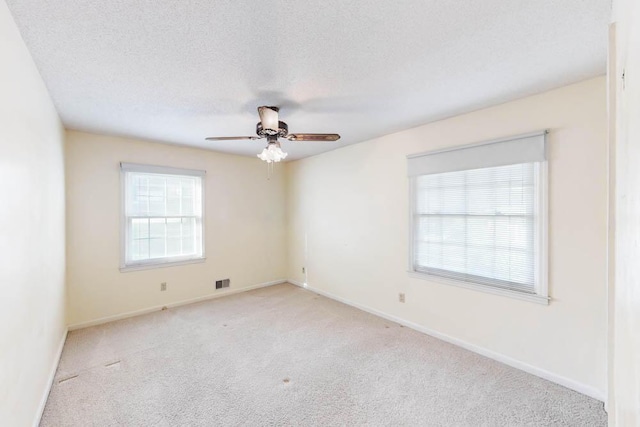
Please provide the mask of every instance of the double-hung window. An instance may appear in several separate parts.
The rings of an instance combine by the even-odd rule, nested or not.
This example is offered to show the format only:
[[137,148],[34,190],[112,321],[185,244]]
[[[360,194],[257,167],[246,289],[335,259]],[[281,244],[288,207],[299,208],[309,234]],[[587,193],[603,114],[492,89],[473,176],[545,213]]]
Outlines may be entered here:
[[409,156],[408,165],[412,199],[410,269],[413,274],[421,277],[544,303],[548,302],[546,273],[546,131],[491,142]]
[[203,190],[205,171],[125,163],[121,163],[121,176],[123,196],[121,271],[200,261],[204,259],[203,226]]

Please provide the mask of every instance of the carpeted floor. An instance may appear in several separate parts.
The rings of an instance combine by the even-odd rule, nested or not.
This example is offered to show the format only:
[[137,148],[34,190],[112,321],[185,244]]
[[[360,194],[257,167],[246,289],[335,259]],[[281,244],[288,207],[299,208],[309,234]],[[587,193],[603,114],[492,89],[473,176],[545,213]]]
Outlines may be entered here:
[[284,284],[70,332],[42,420],[41,426],[251,426],[274,425],[327,426],[337,425],[434,426],[604,426],[607,418],[600,402],[547,381],[289,284]]

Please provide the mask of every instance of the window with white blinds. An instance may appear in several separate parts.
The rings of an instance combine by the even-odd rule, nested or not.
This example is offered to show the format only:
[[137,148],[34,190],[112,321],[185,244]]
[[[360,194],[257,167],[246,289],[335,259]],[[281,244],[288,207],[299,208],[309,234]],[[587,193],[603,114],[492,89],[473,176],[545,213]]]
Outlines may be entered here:
[[450,279],[468,284],[524,294],[546,296],[546,281],[544,276],[545,236],[545,132],[501,141],[409,157],[409,169],[413,194],[411,267],[413,272]]
[[203,171],[200,171],[121,163],[123,190],[123,254],[120,266],[124,269],[197,260],[204,258],[203,231]]

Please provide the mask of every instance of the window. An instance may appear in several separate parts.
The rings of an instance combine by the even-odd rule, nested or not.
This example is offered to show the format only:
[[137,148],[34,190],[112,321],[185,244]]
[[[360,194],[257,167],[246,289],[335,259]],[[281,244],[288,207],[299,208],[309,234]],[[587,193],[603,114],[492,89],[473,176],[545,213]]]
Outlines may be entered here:
[[412,236],[411,255],[411,273],[444,280],[451,283],[542,302],[548,301],[546,279],[546,148],[545,133],[530,135],[408,157],[413,203],[411,223]]
[[203,229],[203,183],[204,171],[189,170],[155,166],[122,163],[123,211],[122,225],[123,229],[122,237],[123,243],[121,265],[121,270],[141,269],[156,266],[204,260]]

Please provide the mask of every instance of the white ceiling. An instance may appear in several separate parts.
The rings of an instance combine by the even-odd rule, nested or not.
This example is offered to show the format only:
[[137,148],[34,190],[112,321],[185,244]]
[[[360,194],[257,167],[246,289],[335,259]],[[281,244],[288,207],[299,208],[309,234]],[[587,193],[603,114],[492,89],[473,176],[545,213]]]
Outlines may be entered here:
[[205,136],[254,135],[258,105],[281,105],[281,119],[287,122],[292,132],[339,132],[343,137],[338,143],[282,143],[291,158],[300,158],[428,122],[583,80],[605,72],[610,0],[350,0],[299,1],[291,0],[110,0],[6,0],[67,128],[204,147],[219,151],[254,155],[262,149],[263,141],[205,142]]

